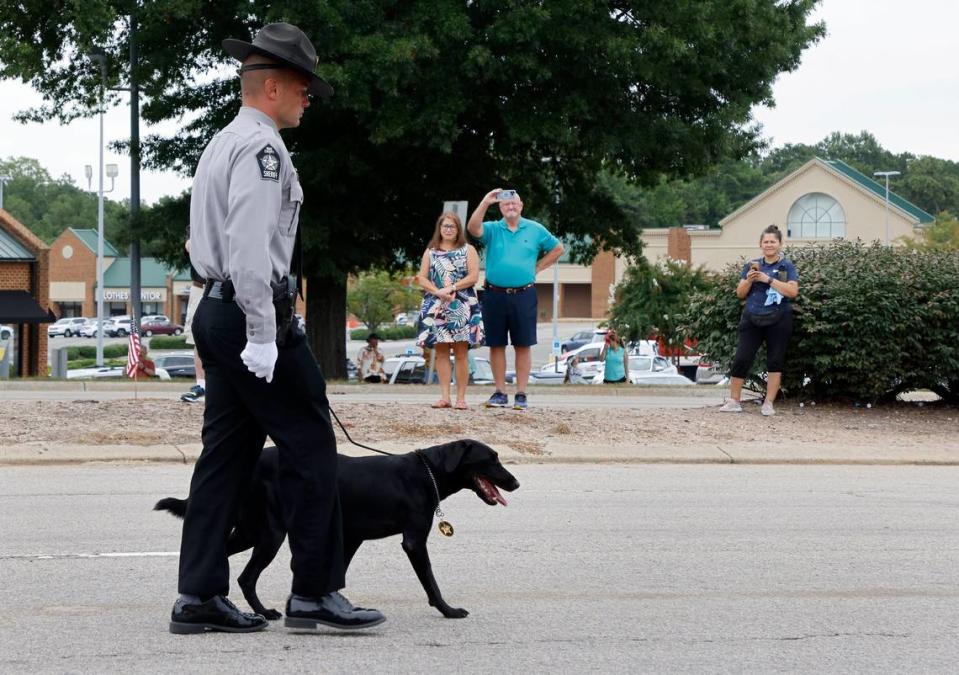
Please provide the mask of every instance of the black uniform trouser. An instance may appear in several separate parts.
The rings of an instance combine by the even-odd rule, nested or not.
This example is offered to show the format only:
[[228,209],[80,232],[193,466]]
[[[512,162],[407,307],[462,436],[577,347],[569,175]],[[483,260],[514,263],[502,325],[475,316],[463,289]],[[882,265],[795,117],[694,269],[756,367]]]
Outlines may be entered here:
[[203,450],[195,466],[183,528],[179,565],[179,592],[206,597],[229,592],[229,570],[226,541],[235,521],[239,495],[246,490],[267,434],[279,447],[280,491],[292,555],[293,593],[317,597],[345,586],[341,514],[336,481],[336,444],[330,419],[324,380],[304,337],[293,337],[279,352],[271,384],[249,372],[239,357],[246,344],[245,316],[236,303],[205,297],[198,306],[193,321],[193,335],[206,375],[206,397],[202,435]]

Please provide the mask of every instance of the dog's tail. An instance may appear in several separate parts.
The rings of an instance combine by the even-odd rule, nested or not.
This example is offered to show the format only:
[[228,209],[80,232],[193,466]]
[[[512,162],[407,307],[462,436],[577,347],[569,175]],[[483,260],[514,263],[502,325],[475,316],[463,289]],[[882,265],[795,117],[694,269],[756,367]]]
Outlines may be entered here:
[[184,518],[187,508],[187,500],[183,500],[169,497],[158,501],[154,507],[154,510],[162,511],[164,510],[179,518]]

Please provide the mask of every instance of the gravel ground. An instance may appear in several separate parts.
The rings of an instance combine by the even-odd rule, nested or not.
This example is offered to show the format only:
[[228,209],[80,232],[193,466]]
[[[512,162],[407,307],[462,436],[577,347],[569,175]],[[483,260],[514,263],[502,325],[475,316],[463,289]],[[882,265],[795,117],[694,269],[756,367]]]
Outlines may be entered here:
[[[895,448],[935,448],[959,450],[959,409],[950,405],[905,403],[868,409],[837,405],[805,406],[779,404],[776,417],[762,418],[757,405],[748,404],[743,414],[719,413],[717,407],[678,409],[631,409],[626,398],[621,407],[578,410],[535,407],[526,412],[473,406],[468,411],[436,410],[423,406],[370,403],[338,404],[336,412],[355,440],[370,444],[385,440],[425,445],[467,436],[532,455],[539,454],[548,441],[571,444],[623,446],[692,447],[702,444],[763,441],[774,431],[780,442],[797,441],[827,445],[873,446]],[[103,401],[6,401],[0,424],[0,446],[41,442],[89,445],[112,444],[150,445],[199,443],[203,406],[162,399]],[[346,443],[343,433],[337,428],[338,441]]]

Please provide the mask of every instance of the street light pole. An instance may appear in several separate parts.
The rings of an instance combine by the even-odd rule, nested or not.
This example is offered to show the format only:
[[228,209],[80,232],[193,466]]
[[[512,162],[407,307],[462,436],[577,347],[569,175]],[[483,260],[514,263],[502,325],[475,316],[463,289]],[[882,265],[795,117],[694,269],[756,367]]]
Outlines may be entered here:
[[885,245],[890,247],[889,209],[889,180],[890,176],[896,176],[901,175],[899,171],[880,171],[874,172],[874,176],[885,176]]
[[[101,83],[99,118],[99,151],[98,180],[98,228],[97,251],[97,334],[96,363],[99,368],[104,365],[103,349],[104,289],[103,269],[104,255],[104,116],[107,71],[106,56],[102,53],[93,53],[89,58],[100,65]],[[111,189],[105,192],[113,191],[113,180],[118,173],[116,164],[106,165],[106,171],[111,179]],[[89,182],[92,175],[92,169],[89,165],[84,168],[89,187]]]
[[3,193],[4,185],[12,179],[12,177],[7,175],[2,175],[4,176],[0,176],[0,209],[4,208],[3,207]]

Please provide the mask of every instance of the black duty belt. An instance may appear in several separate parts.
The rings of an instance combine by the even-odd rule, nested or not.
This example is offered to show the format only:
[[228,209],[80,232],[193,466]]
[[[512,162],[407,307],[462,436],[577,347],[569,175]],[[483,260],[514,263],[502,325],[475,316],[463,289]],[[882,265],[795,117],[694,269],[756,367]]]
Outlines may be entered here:
[[[204,286],[204,290],[203,297],[208,297],[228,302],[232,302],[235,297],[235,289],[231,280],[220,281],[216,280],[208,280]],[[288,291],[288,277],[286,277],[278,284],[271,283],[274,301],[282,298]],[[289,282],[295,286],[295,281]]]
[[235,290],[231,280],[220,281],[216,280],[208,280],[204,287],[203,298],[207,297],[217,299],[226,302],[233,302],[235,295]]
[[484,288],[488,290],[510,294],[517,294],[534,287],[535,283],[531,283],[520,287],[502,287],[494,285],[488,282],[484,282]]

